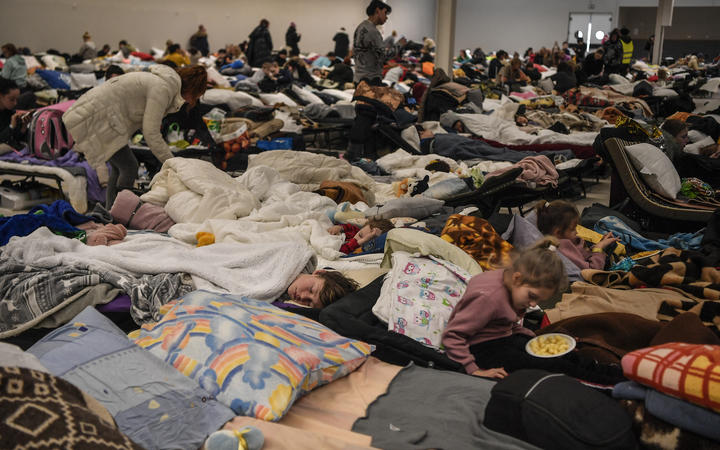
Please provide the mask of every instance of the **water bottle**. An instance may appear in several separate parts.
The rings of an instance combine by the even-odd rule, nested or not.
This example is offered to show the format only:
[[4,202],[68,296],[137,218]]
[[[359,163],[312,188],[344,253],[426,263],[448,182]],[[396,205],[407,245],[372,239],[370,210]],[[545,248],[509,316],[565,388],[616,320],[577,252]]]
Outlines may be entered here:
[[141,184],[146,184],[150,182],[149,172],[143,162],[142,161],[139,165],[138,172],[138,182]]

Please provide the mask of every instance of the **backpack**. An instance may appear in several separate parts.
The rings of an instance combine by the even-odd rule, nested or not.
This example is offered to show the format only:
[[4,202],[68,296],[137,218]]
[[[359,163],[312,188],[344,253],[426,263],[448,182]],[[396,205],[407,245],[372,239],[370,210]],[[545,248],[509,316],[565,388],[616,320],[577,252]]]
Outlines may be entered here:
[[30,151],[34,156],[42,159],[51,160],[63,155],[74,146],[74,141],[68,132],[62,120],[62,116],[72,105],[76,101],[71,100],[38,109],[34,114],[29,129],[29,147]]
[[543,370],[527,369],[517,371],[500,381],[492,388],[490,400],[485,410],[484,425],[491,430],[512,436],[542,448],[562,450],[621,449],[637,449],[637,441],[632,429],[632,420],[618,402],[563,374],[552,374]]

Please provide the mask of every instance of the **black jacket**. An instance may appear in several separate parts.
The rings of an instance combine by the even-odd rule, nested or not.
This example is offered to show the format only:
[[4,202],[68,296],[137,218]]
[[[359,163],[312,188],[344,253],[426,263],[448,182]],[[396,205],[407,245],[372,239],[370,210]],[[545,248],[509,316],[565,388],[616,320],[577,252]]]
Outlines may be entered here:
[[427,367],[435,367],[447,370],[462,371],[462,366],[458,363],[449,359],[446,355],[426,346],[407,336],[388,330],[388,326],[380,321],[372,312],[372,308],[377,301],[384,281],[382,275],[367,286],[344,297],[336,302],[321,310],[319,320],[323,324],[343,336],[364,341],[377,347],[372,355],[390,364],[406,365],[410,362]]
[[271,56],[273,48],[272,38],[268,29],[264,26],[258,25],[249,36],[248,52],[247,53],[248,60],[251,66],[258,67],[262,64],[263,60]]
[[590,53],[592,54],[587,55],[582,64],[582,70],[584,74],[588,77],[598,75],[602,72],[604,65],[604,61],[601,57],[599,60],[595,58],[594,53]]
[[19,125],[13,130],[10,129],[11,118],[15,114],[15,110],[8,110],[0,110],[0,143],[10,144],[13,143],[17,143],[22,137],[21,127]]
[[301,38],[298,34],[295,27],[290,26],[286,31],[285,40],[286,46],[289,47],[296,52],[298,51],[298,44]]
[[333,37],[333,41],[335,41],[335,49],[334,53],[335,53],[337,57],[344,58],[348,55],[349,47],[349,37],[347,33],[343,32],[339,32]]

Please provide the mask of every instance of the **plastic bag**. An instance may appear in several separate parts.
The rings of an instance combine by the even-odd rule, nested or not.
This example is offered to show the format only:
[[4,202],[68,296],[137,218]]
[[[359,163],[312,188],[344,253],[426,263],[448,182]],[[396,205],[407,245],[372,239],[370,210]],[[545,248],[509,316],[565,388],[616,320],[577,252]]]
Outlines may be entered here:
[[214,108],[202,117],[211,135],[216,142],[224,142],[220,139],[223,119],[227,116],[225,111],[219,108]]

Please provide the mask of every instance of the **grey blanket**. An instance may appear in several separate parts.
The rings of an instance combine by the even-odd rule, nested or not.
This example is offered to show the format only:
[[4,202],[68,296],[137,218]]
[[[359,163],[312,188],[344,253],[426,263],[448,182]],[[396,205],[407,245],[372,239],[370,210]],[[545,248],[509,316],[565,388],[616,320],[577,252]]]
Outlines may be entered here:
[[0,340],[15,335],[39,324],[48,318],[68,307],[88,287],[106,283],[125,292],[131,297],[132,303],[131,315],[138,324],[149,321],[163,304],[192,290],[192,284],[180,274],[169,274],[147,275],[138,278],[115,272],[101,271],[79,265],[63,265],[50,268],[42,268],[21,264],[9,257],[0,256],[0,290],[3,294],[0,300]]
[[408,449],[535,449],[532,445],[509,436],[492,431],[482,425],[486,406],[490,398],[490,391],[496,382],[463,374],[419,367],[411,364],[399,372],[390,384],[387,393],[378,397],[368,408],[366,417],[358,419],[353,426],[352,431],[372,436],[372,447],[397,450]]
[[431,152],[457,160],[483,159],[488,160],[517,162],[529,156],[545,155],[552,161],[555,155],[563,155],[566,159],[570,159],[574,158],[574,153],[570,150],[546,151],[537,152],[533,151],[524,151],[514,150],[503,147],[494,147],[484,141],[455,134],[436,134],[434,144]]

